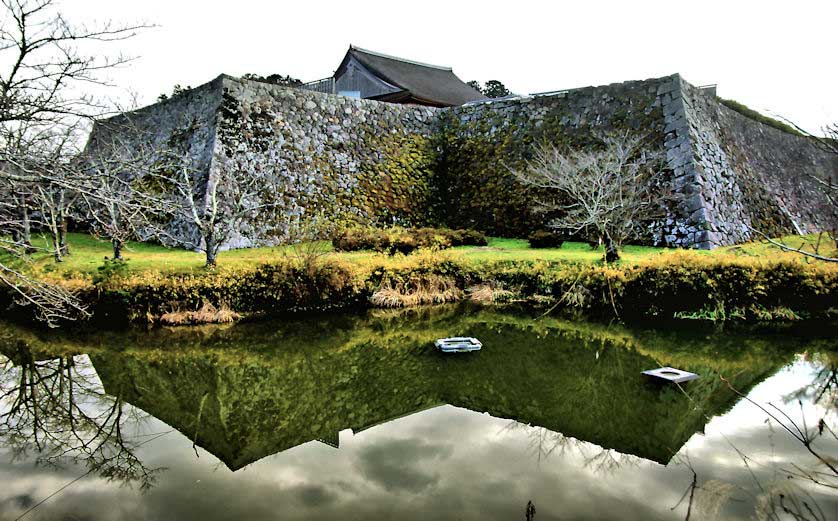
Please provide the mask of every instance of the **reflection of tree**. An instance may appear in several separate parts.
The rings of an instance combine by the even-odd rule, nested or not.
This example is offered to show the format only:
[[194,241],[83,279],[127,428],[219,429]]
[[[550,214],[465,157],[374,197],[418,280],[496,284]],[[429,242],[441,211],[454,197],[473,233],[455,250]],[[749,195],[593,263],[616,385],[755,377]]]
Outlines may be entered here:
[[28,349],[19,349],[12,360],[6,359],[0,365],[0,439],[12,452],[15,457],[24,457],[34,450],[39,464],[58,466],[69,463],[84,464],[88,471],[109,479],[129,483],[138,483],[142,490],[151,486],[159,469],[148,469],[135,454],[136,448],[153,438],[144,439],[125,437],[126,424],[137,424],[143,420],[140,411],[125,404],[117,393],[116,397],[105,394],[86,356],[63,356],[37,362]]
[[[838,361],[830,361],[824,357],[824,360],[815,360],[817,367],[809,383],[783,398],[785,403],[802,400],[821,405],[825,415],[835,415],[838,411]],[[824,419],[818,423],[820,428],[826,427]]]
[[570,455],[580,455],[584,462],[583,467],[592,469],[595,473],[613,473],[626,466],[638,466],[641,459],[636,456],[622,453],[555,432],[543,427],[532,426],[511,420],[503,429],[507,431],[524,430],[528,438],[528,449],[537,459],[539,463],[553,456],[564,457]]
[[[838,492],[838,460],[825,452],[818,442],[823,437],[838,439],[834,429],[829,424],[838,410],[838,366],[828,358],[817,357],[812,361],[816,366],[811,381],[783,398],[784,405],[794,404],[799,408],[799,414],[773,403],[758,403],[737,389],[726,379],[722,378],[733,393],[765,413],[771,444],[773,448],[775,431],[788,435],[805,449],[807,453],[787,461],[763,461],[748,454],[725,437],[742,462],[752,481],[754,488],[750,490],[719,480],[709,480],[699,485],[698,475],[687,454],[679,454],[679,462],[689,468],[693,475],[692,483],[673,511],[689,496],[686,519],[689,520],[691,511],[701,512],[703,519],[716,519],[720,510],[736,491],[753,496],[756,506],[754,517],[759,520],[793,519],[797,521],[825,521],[828,517],[818,503],[817,494]],[[753,470],[757,467],[773,469],[771,481],[761,480]],[[804,401],[812,405],[820,418],[815,422],[807,421]]]

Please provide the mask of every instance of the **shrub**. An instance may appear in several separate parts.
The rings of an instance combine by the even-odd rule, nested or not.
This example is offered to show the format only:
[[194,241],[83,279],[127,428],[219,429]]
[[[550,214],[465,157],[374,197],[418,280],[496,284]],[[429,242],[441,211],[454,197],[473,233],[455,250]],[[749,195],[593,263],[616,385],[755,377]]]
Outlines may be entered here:
[[445,232],[448,230],[431,228],[417,228],[419,229],[405,230],[405,232],[410,234],[416,239],[417,243],[424,247],[440,249],[450,248],[453,244],[452,243],[450,234]]
[[488,239],[486,235],[476,230],[468,229],[460,229],[456,230],[449,230],[452,243],[452,246],[484,246],[488,245]]
[[564,241],[563,235],[547,230],[540,230],[532,233],[528,239],[530,248],[560,248]]
[[102,266],[97,268],[97,272],[93,277],[92,282],[95,284],[99,284],[107,281],[111,279],[124,276],[128,271],[126,261],[122,259],[111,259],[106,257]]
[[[456,301],[466,297],[479,302],[501,302],[519,298],[547,304],[553,309],[577,312],[596,317],[627,319],[649,317],[686,317],[713,320],[786,320],[835,316],[838,270],[833,265],[805,264],[795,257],[764,260],[721,254],[709,256],[697,252],[673,251],[636,264],[598,265],[521,260],[474,263],[457,254],[424,249],[412,255],[391,260],[378,257],[352,264],[328,258],[312,264],[288,258],[270,264],[187,273],[166,274],[148,272],[112,277],[94,286],[89,278],[54,281],[74,293],[92,310],[95,320],[147,320],[155,322],[168,312],[168,323],[189,322],[210,319],[218,321],[228,320],[233,312],[266,314],[349,306],[403,306]],[[0,302],[11,305],[14,296],[0,288]],[[228,316],[215,317],[209,305]],[[404,246],[411,243],[407,238],[402,238]],[[189,311],[199,310],[194,317]]]
[[346,228],[336,232],[332,240],[332,244],[336,251],[349,251],[370,250],[383,251],[384,247],[389,247],[389,239],[383,231],[371,228]]
[[419,243],[415,238],[408,235],[399,235],[392,240],[389,251],[390,254],[401,253],[406,255],[414,251],[419,247]]
[[474,230],[453,230],[442,228],[416,228],[412,229],[394,228],[387,230],[357,227],[340,230],[333,236],[332,243],[336,251],[348,251],[371,250],[392,254],[399,253],[408,254],[419,248],[443,249],[458,246],[484,246],[488,244],[488,240],[485,235]]

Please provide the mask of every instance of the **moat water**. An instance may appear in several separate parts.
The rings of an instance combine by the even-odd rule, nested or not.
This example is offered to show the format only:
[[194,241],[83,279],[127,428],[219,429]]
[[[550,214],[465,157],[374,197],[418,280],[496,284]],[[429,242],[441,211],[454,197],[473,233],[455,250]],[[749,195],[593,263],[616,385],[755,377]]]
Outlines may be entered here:
[[[823,463],[837,456],[838,353],[832,324],[763,327],[719,326],[686,322],[631,327],[460,307],[443,308],[309,316],[256,323],[186,329],[144,329],[92,334],[81,331],[35,331],[0,322],[0,519],[134,520],[297,519],[524,519],[530,502],[535,520],[626,519],[646,520],[727,519],[835,519],[838,505],[837,476]],[[446,356],[433,350],[433,339],[457,335],[475,336],[485,344],[481,352]],[[680,386],[651,383],[640,371],[668,365],[698,373],[701,378]],[[812,453],[791,432],[811,442]]]

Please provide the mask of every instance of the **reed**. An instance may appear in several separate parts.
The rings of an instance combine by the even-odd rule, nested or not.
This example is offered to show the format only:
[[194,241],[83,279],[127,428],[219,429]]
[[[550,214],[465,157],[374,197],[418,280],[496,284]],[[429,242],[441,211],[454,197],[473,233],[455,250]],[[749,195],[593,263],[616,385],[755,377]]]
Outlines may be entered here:
[[232,310],[224,303],[218,309],[206,300],[199,309],[195,311],[185,311],[177,309],[164,314],[160,318],[160,322],[164,325],[173,326],[232,323],[237,321],[241,318],[240,314]]
[[452,278],[433,274],[423,274],[412,277],[405,283],[398,283],[394,284],[388,279],[383,281],[377,290],[372,294],[370,301],[373,306],[389,308],[406,307],[431,304],[439,304],[460,301],[463,296],[463,292]]

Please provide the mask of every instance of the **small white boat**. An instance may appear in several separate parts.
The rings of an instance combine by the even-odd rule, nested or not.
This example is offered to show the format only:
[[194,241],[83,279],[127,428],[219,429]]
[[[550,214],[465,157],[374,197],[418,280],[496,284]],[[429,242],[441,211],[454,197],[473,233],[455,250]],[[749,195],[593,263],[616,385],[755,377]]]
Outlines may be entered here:
[[435,345],[440,351],[445,353],[450,352],[464,352],[479,351],[482,347],[482,343],[474,337],[452,337],[450,338],[443,338],[435,341]]
[[656,369],[643,371],[642,374],[659,380],[678,384],[687,382],[693,380],[698,379],[700,375],[671,367],[662,367]]

